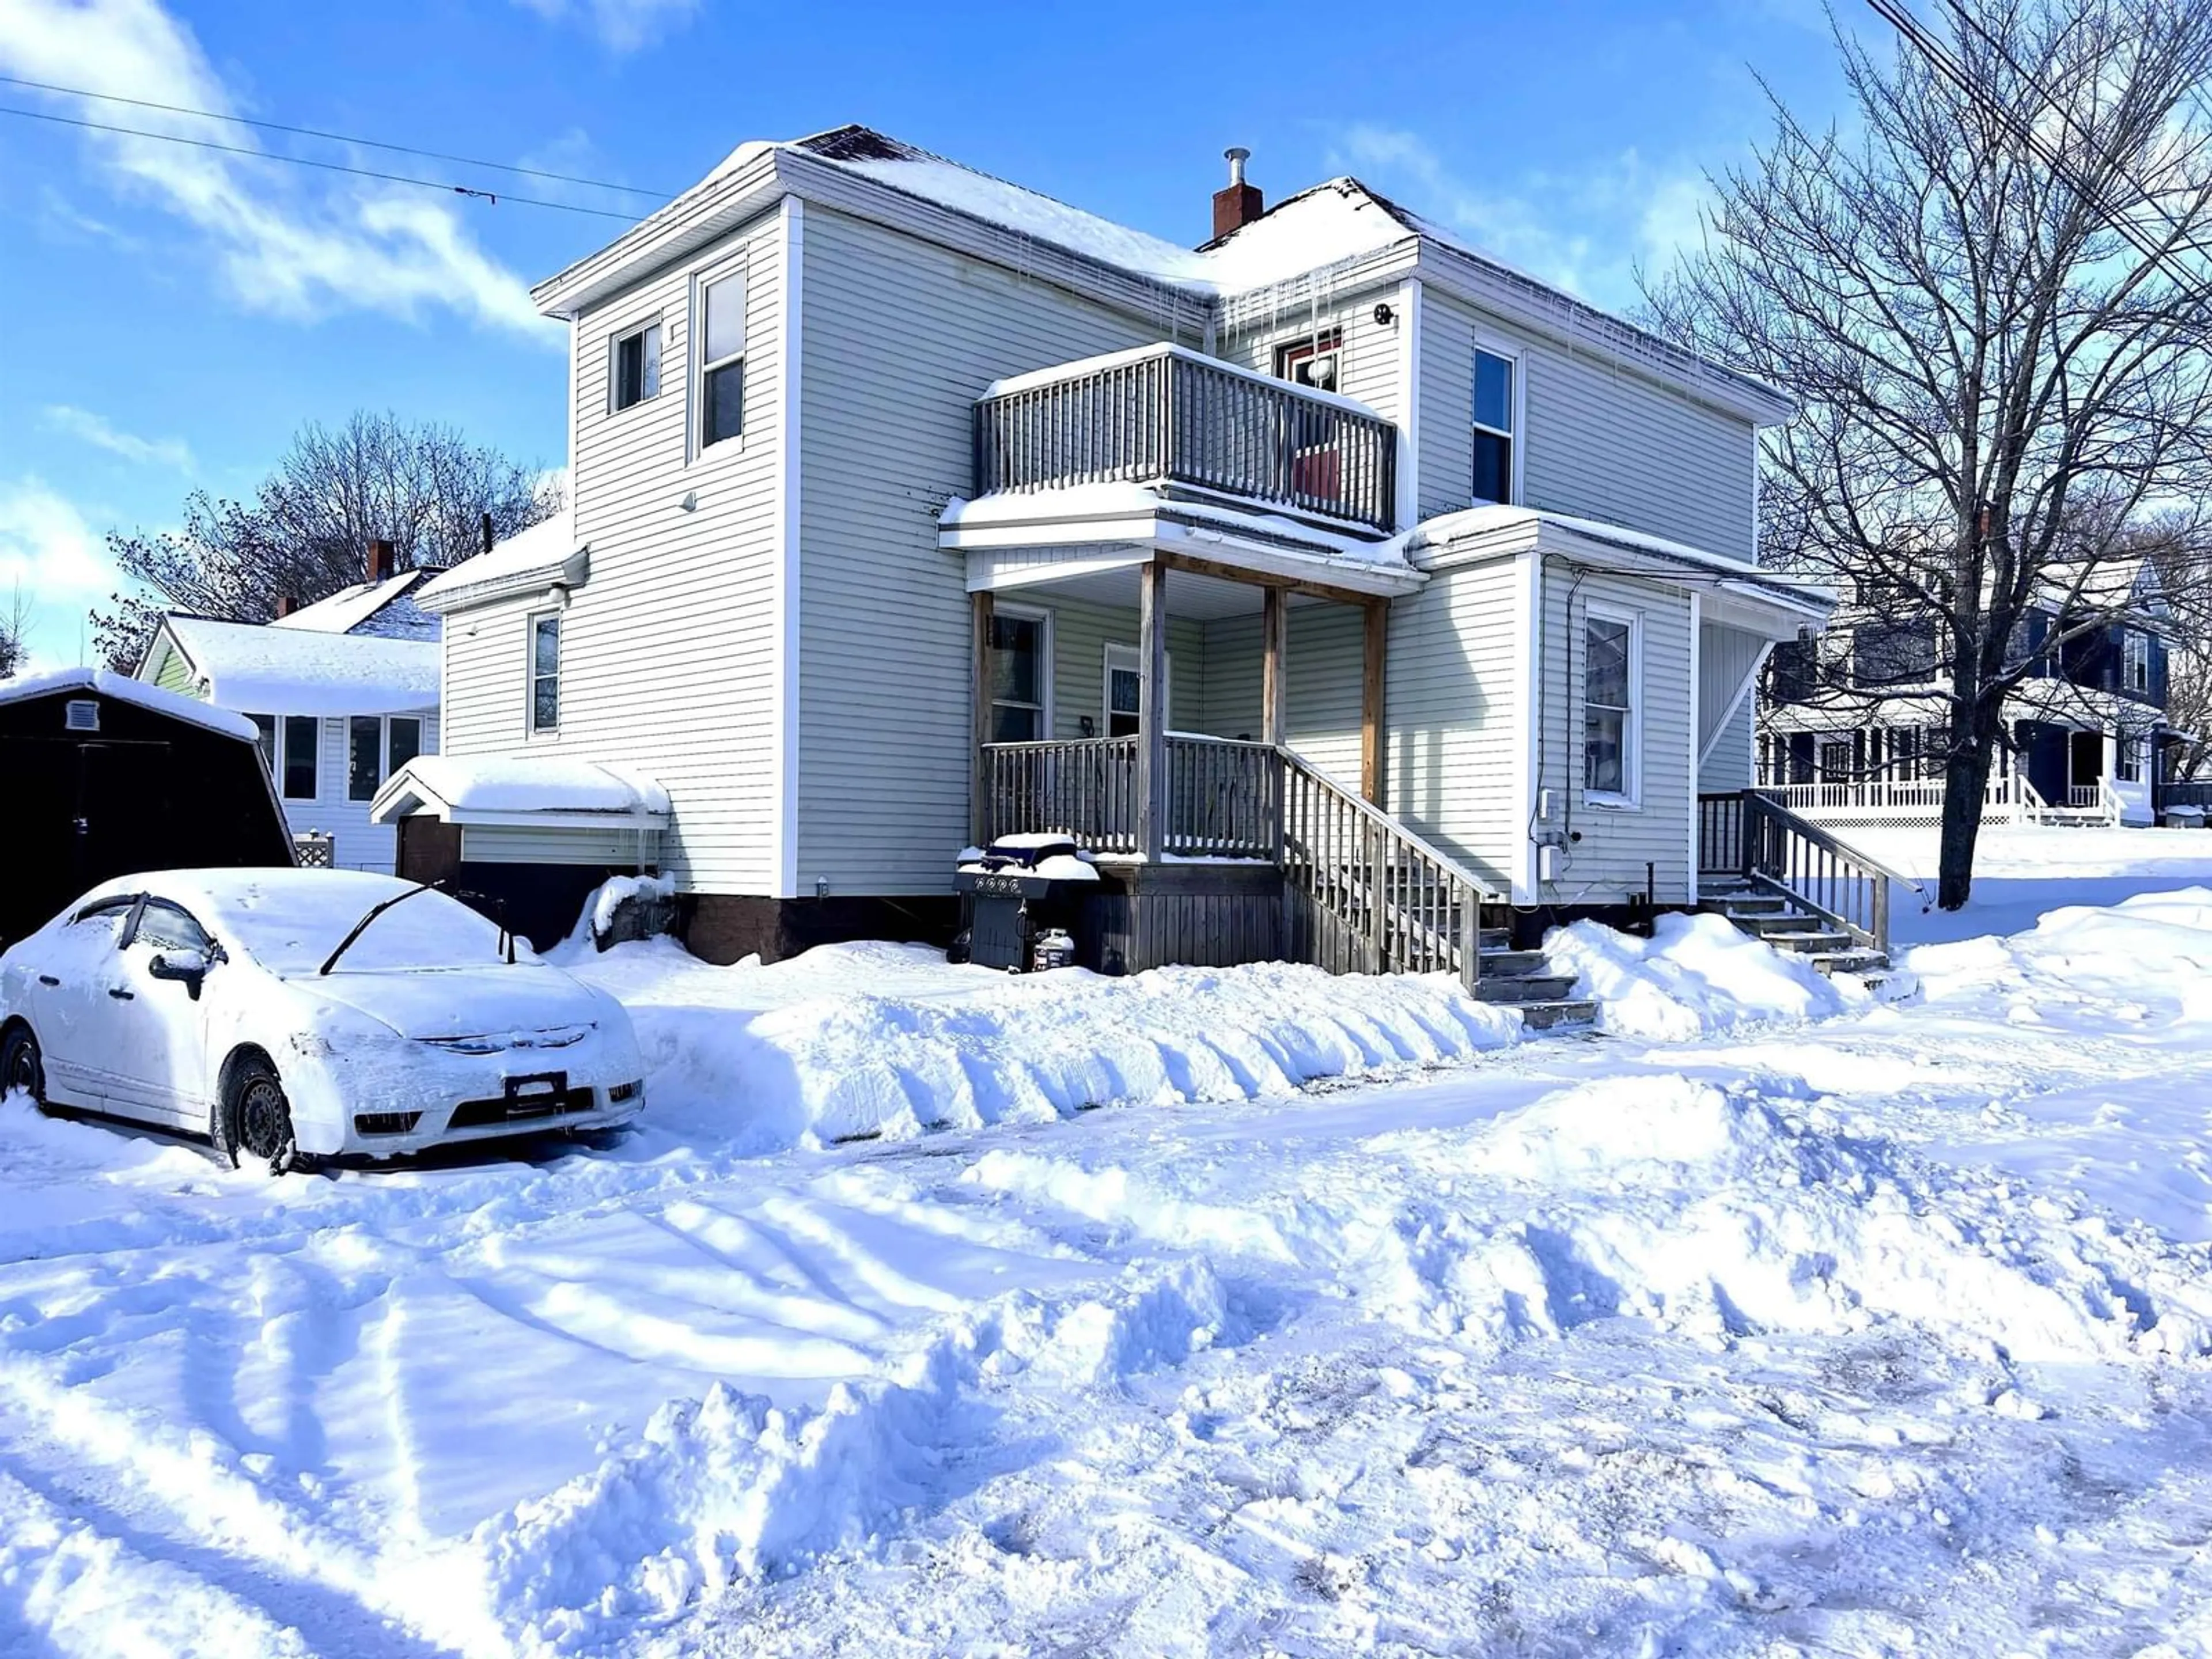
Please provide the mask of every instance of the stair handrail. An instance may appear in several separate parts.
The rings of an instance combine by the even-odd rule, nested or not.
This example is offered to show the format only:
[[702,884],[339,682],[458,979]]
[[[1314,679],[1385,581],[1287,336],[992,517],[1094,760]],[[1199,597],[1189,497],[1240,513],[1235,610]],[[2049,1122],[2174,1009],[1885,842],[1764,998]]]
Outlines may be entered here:
[[[1889,887],[1893,883],[1910,889],[1922,899],[1923,913],[1929,906],[1924,887],[1755,790],[1744,796],[1744,873],[1747,878],[1787,896],[1857,940],[1887,955],[1890,948]],[[1818,866],[1796,856],[1800,849],[1818,855]],[[1864,903],[1834,902],[1863,896]]]
[[[1371,921],[1387,908],[1396,914],[1401,941],[1408,931],[1419,936],[1425,955],[1455,965],[1462,987],[1471,994],[1479,981],[1482,905],[1504,902],[1499,895],[1465,865],[1288,746],[1276,746],[1285,774],[1283,848],[1277,859],[1287,878],[1295,872],[1289,842],[1291,780],[1303,780],[1338,808],[1381,836],[1430,878],[1464,891],[1458,906],[1458,939],[1445,938],[1407,902],[1377,890],[1370,878],[1363,888]],[[1388,937],[1379,931],[1370,943],[1376,972],[1392,969]],[[1350,882],[1353,878],[1349,869],[1335,872],[1338,879]]]

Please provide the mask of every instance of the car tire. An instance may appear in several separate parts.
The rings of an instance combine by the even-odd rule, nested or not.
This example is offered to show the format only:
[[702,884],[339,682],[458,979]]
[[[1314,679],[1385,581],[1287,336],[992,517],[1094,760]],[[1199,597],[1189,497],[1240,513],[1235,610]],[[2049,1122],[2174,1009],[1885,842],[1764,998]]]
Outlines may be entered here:
[[248,1160],[265,1163],[271,1176],[283,1174],[299,1164],[289,1103],[275,1067],[259,1055],[247,1055],[234,1064],[221,1104],[215,1138],[217,1147],[235,1167]]
[[29,1094],[41,1113],[49,1110],[46,1097],[42,1053],[33,1032],[27,1025],[18,1024],[9,1027],[0,1039],[0,1098],[19,1089]]

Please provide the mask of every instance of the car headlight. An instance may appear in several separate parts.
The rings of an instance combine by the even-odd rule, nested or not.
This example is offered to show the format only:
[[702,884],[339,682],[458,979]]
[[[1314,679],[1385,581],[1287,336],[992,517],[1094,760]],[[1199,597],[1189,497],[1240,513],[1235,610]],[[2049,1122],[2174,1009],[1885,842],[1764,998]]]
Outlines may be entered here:
[[470,1055],[485,1055],[501,1052],[508,1046],[502,1039],[487,1036],[472,1036],[461,1037],[422,1039],[428,1045],[449,1053]]
[[621,1103],[637,1097],[641,1092],[643,1085],[641,1079],[624,1082],[610,1086],[607,1091],[609,1104]]

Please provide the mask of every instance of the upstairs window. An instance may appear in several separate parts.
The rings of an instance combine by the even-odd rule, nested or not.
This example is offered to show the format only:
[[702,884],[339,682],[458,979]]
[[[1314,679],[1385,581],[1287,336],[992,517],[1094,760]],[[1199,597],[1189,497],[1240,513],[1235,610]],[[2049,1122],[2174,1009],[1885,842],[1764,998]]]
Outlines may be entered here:
[[1474,355],[1474,380],[1472,497],[1477,502],[1507,504],[1513,501],[1516,386],[1516,364],[1511,358],[1479,349]]
[[701,449],[742,434],[744,420],[744,362],[745,344],[745,284],[742,273],[705,283],[700,289],[701,317],[696,332],[700,342],[701,402]]
[[1047,737],[1045,690],[1048,672],[1048,625],[1042,615],[1011,613],[1000,609],[993,616],[990,678],[992,696],[991,731],[994,742],[1022,742],[1039,740]]
[[661,340],[660,325],[657,321],[615,339],[612,355],[611,408],[616,413],[656,396],[659,391]]
[[2151,639],[2147,633],[2129,629],[2124,635],[2124,689],[2131,692],[2147,694],[2151,690]]
[[1637,623],[1632,617],[1592,612],[1586,617],[1584,646],[1585,792],[1613,805],[1633,805],[1637,795],[1637,687],[1639,647]]
[[560,713],[561,617],[556,614],[535,617],[531,623],[530,726],[534,732],[558,730]]
[[314,717],[287,716],[283,719],[283,751],[282,790],[284,799],[310,801],[318,799],[319,720]]
[[1341,391],[1342,329],[1330,328],[1278,346],[1275,350],[1275,374],[1294,384],[1330,392]]
[[1852,636],[1851,672],[1854,686],[1863,689],[1923,684],[1936,678],[1939,646],[1937,624],[1933,617],[1917,620],[1864,624],[1855,630]]

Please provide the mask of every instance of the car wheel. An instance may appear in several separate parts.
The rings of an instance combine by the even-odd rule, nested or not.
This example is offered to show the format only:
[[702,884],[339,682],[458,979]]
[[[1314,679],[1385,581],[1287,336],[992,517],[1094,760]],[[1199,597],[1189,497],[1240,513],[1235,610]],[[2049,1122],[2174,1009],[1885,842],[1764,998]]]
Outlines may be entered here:
[[28,1095],[41,1111],[46,1110],[42,1055],[35,1036],[27,1026],[18,1025],[10,1028],[0,1040],[0,1098],[20,1090]]
[[252,1055],[237,1063],[224,1103],[222,1132],[217,1141],[236,1164],[246,1159],[266,1163],[272,1175],[281,1174],[295,1165],[297,1158],[289,1103],[275,1069],[264,1059]]

